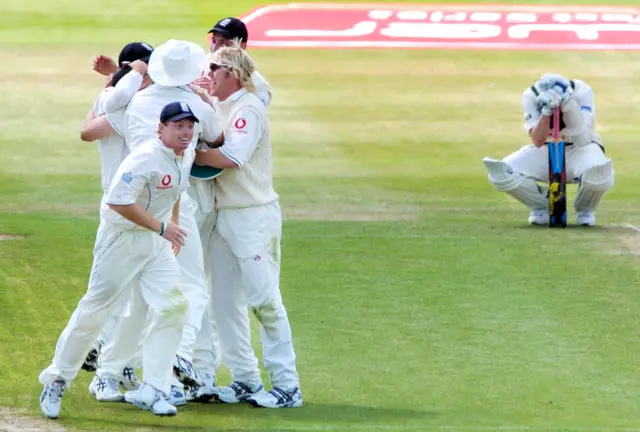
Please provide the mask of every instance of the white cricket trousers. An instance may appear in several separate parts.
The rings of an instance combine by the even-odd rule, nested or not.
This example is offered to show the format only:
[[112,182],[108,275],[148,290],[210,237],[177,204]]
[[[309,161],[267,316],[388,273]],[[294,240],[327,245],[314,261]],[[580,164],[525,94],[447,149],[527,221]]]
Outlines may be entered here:
[[[184,244],[176,258],[180,273],[180,289],[188,303],[187,318],[183,329],[178,349],[173,351],[171,355],[177,354],[192,362],[193,351],[203,320],[203,316],[209,304],[209,291],[205,274],[202,247],[193,210],[187,205],[181,204],[179,226],[188,233]],[[130,304],[130,315],[121,318],[113,331],[111,341],[106,344],[100,358],[100,366],[96,374],[101,378],[112,377],[119,377],[125,367],[137,364],[139,342],[142,336],[144,328],[148,325],[147,308],[144,301],[139,297],[134,295]]]
[[[217,335],[217,328],[214,315],[211,287],[210,245],[217,218],[217,213],[214,209],[210,212],[203,212],[199,207],[194,214],[200,237],[204,261],[204,267],[207,283],[207,289],[210,299],[203,314],[201,327],[197,335],[193,351],[193,360],[194,369],[199,373],[207,372],[215,376],[220,364],[219,343]],[[192,187],[187,190],[191,193],[194,188]]]
[[261,324],[261,336],[264,364],[273,385],[286,389],[300,387],[290,325],[279,288],[280,270],[280,245],[282,229],[282,221],[279,203],[275,202],[257,207],[242,209],[220,209],[212,238],[210,255],[213,287],[212,300],[223,362],[231,372],[232,379],[253,385],[261,383],[258,361],[252,348],[249,318],[247,314],[247,307],[251,309]]
[[146,230],[125,231],[103,222],[99,228],[94,251],[94,259],[87,292],[80,301],[58,341],[52,364],[40,374],[39,381],[45,385],[59,379],[69,383],[75,378],[86,355],[115,308],[123,303],[118,301],[125,289],[132,289],[131,281],[138,280],[140,296],[149,309],[150,325],[142,348],[143,381],[161,391],[169,394],[174,356],[177,349],[187,312],[187,302],[179,289],[180,273],[170,243],[157,234]]
[[[504,161],[516,171],[530,177],[542,182],[548,182],[549,176],[549,161],[548,148],[546,145],[540,148],[530,144],[523,147],[505,158]],[[567,183],[576,183],[581,175],[590,168],[599,165],[605,164],[608,160],[600,146],[594,143],[583,146],[572,145],[565,147]]]

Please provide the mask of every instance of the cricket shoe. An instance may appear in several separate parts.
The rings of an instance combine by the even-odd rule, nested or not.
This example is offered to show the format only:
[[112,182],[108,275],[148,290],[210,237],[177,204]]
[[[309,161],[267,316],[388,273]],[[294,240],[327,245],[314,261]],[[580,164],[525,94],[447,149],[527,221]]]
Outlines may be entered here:
[[186,404],[186,398],[185,393],[183,389],[177,386],[172,386],[168,397],[167,398],[167,402],[172,405],[178,407],[176,406],[181,406]]
[[300,390],[297,387],[290,390],[285,390],[274,386],[272,390],[268,391],[261,391],[247,398],[247,402],[256,407],[273,408],[294,408],[303,406],[303,402]]
[[45,416],[50,419],[57,419],[59,415],[61,407],[61,402],[64,392],[65,381],[57,380],[50,384],[45,385],[41,394],[40,401],[40,406]]
[[135,373],[135,370],[131,367],[128,366],[123,369],[119,383],[122,387],[128,391],[136,390],[140,388],[141,384],[138,378]]
[[95,395],[97,401],[102,402],[122,402],[124,399],[123,395],[119,388],[119,381],[114,378],[109,377],[107,378],[100,378],[95,385],[96,392]]
[[528,219],[528,223],[532,225],[549,225],[549,215],[548,210],[534,210],[530,212]]
[[594,212],[578,212],[576,218],[576,222],[578,225],[587,226],[591,226],[595,225],[595,216]]
[[125,400],[131,403],[139,409],[151,411],[154,414],[160,416],[175,416],[177,413],[177,408],[169,403],[166,398],[164,393],[147,384],[143,383],[139,390],[127,392],[125,394]]
[[193,368],[193,364],[188,360],[176,354],[176,360],[173,367],[173,371],[178,380],[186,386],[198,387],[202,385],[200,378]]
[[200,387],[190,387],[187,393],[186,398],[187,401],[208,402],[212,399],[217,397],[218,391],[215,385],[215,378],[213,374],[206,372],[202,373],[198,373],[199,377],[201,378],[202,384]]
[[92,348],[87,355],[81,367],[84,370],[88,372],[95,372],[98,367],[98,361],[102,346],[103,342],[99,340],[96,340]]
[[264,389],[264,388],[261,384],[254,387],[251,387],[244,383],[237,381],[233,381],[229,386],[218,388],[216,398],[221,402],[231,404],[238,403],[245,400]]

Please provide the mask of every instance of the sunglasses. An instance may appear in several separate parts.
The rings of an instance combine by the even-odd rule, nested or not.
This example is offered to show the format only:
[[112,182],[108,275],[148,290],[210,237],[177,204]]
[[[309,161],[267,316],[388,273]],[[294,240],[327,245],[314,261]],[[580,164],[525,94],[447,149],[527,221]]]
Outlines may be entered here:
[[215,71],[223,67],[219,65],[214,63],[210,63],[210,69],[211,71]]

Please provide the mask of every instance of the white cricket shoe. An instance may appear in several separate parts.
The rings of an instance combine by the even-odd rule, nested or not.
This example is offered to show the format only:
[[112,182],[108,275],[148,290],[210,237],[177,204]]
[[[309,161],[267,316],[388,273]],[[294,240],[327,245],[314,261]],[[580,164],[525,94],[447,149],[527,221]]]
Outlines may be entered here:
[[202,386],[198,387],[191,387],[187,393],[186,398],[187,401],[207,402],[216,397],[218,393],[218,391],[215,385],[215,376],[208,372],[197,372],[202,382]]
[[175,416],[177,413],[177,408],[167,402],[164,393],[147,384],[143,383],[139,390],[128,392],[125,393],[125,400],[132,403],[135,406],[143,410],[149,410],[154,414],[160,416]]
[[578,212],[576,218],[576,222],[578,225],[587,226],[591,226],[595,225],[595,216],[594,212]]
[[59,415],[61,407],[61,402],[64,392],[65,381],[58,380],[50,384],[45,385],[41,394],[40,401],[40,406],[45,416],[50,419],[57,419]]
[[119,383],[126,391],[130,391],[139,389],[141,385],[139,380],[135,373],[134,368],[128,366],[123,369]]
[[221,402],[231,404],[238,403],[263,390],[262,384],[252,387],[244,383],[238,381],[234,381],[229,386],[218,388],[216,398]]
[[95,386],[96,392],[95,396],[97,401],[102,402],[123,402],[123,395],[119,388],[119,381],[114,378],[109,377],[107,378],[100,378]]
[[198,387],[202,384],[200,378],[194,369],[192,362],[182,357],[183,356],[176,355],[176,359],[174,363],[173,370],[174,374],[178,380],[186,386],[191,386]]
[[274,408],[292,408],[301,407],[303,403],[302,397],[299,388],[294,388],[290,390],[285,390],[275,386],[269,391],[261,391],[247,398],[247,402],[257,407]]
[[167,397],[167,402],[172,405],[178,407],[176,406],[181,406],[186,404],[186,400],[185,393],[183,389],[177,386],[171,386],[169,397]]
[[549,215],[548,210],[534,210],[530,212],[528,219],[528,223],[532,225],[549,225]]
[[101,379],[96,375],[95,374],[88,388],[91,395],[95,397],[96,395],[96,386],[98,382]]

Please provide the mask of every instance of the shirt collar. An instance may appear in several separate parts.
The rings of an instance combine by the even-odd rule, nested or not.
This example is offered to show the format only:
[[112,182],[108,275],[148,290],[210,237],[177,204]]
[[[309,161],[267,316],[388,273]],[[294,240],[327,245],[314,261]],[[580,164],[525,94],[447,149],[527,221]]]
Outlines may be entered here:
[[223,103],[231,103],[236,101],[242,96],[248,92],[245,88],[241,88],[228,97]]
[[177,159],[181,157],[176,154],[172,149],[164,145],[164,143],[158,138],[156,138],[155,142],[158,147],[168,156],[174,159]]

